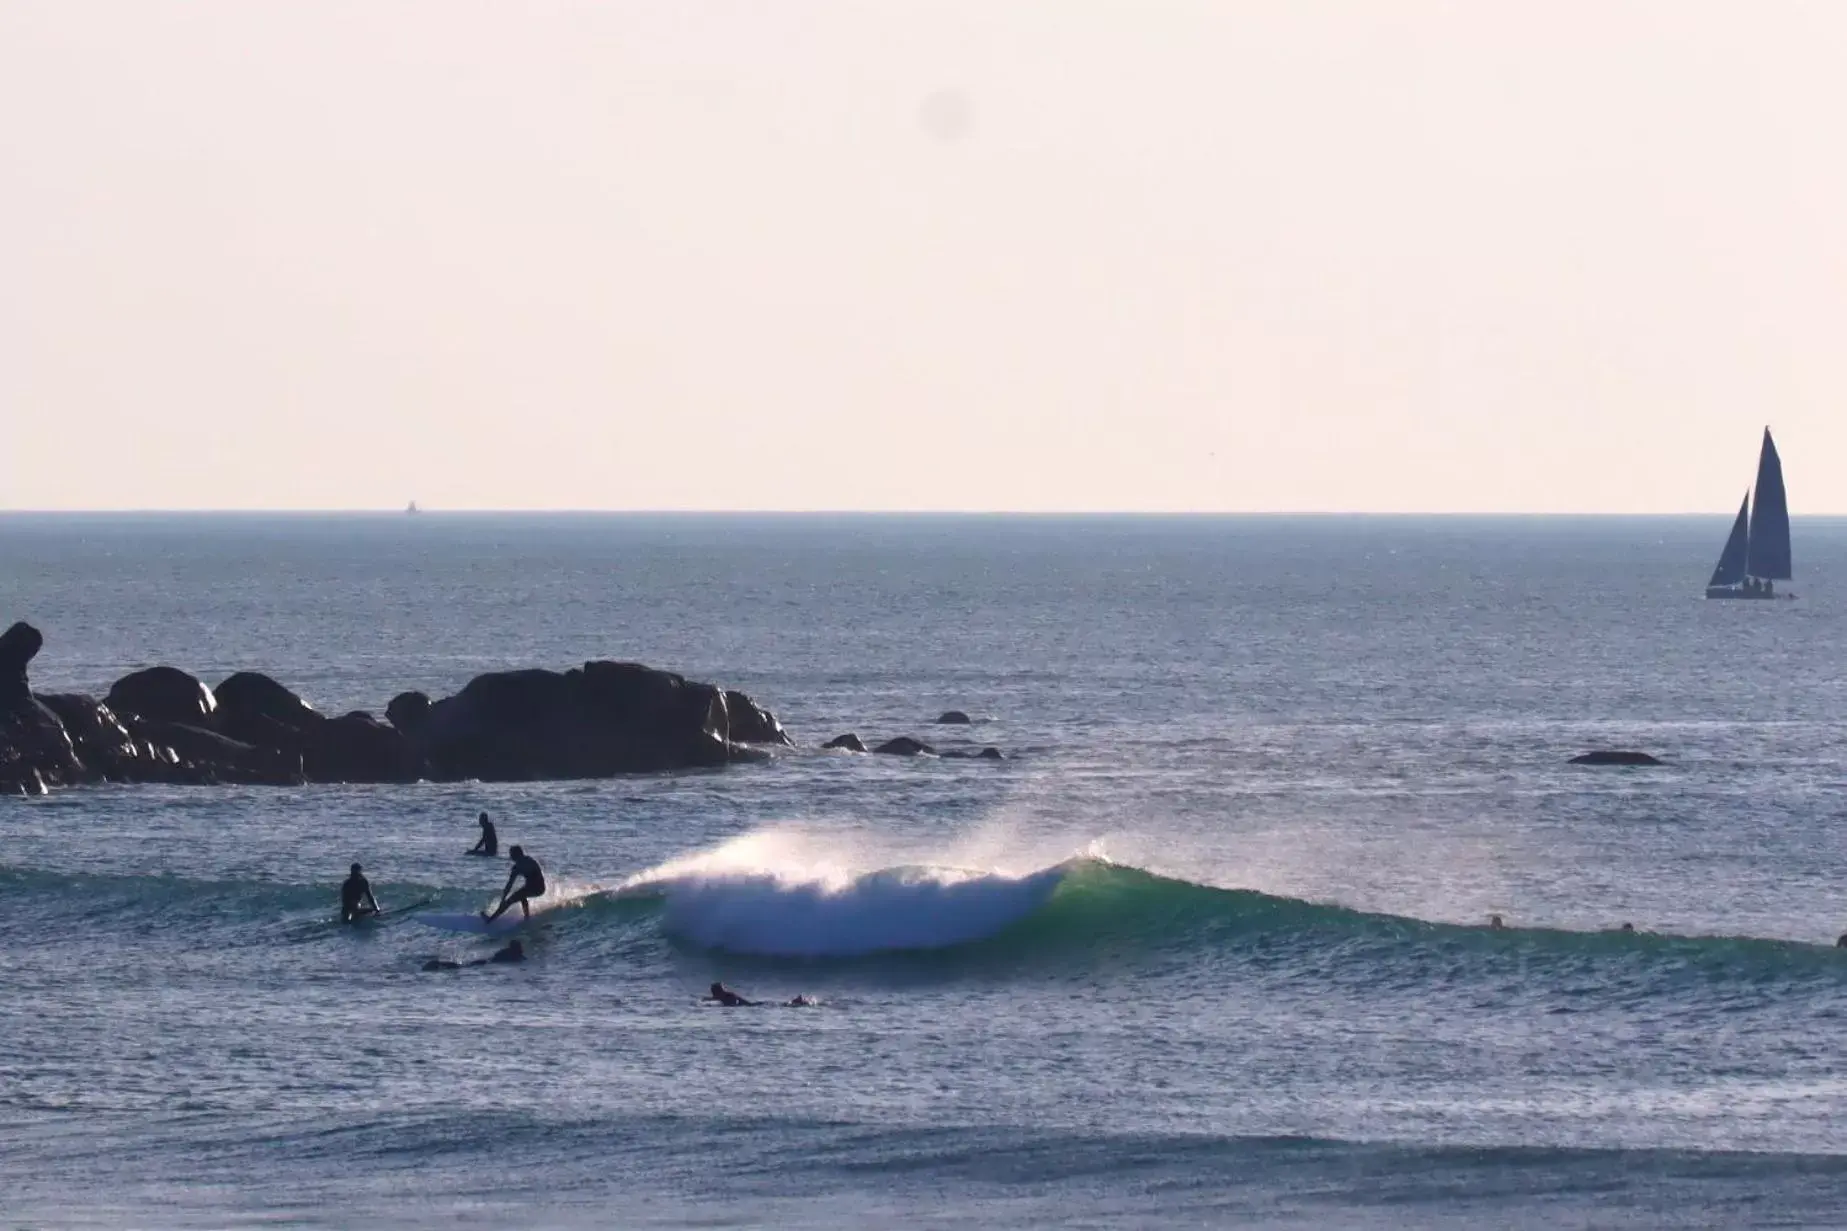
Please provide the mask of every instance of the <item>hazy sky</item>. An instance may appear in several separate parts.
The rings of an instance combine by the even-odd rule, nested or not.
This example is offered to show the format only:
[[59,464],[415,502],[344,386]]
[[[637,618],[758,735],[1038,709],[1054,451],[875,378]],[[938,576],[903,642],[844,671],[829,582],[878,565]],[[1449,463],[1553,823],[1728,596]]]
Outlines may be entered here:
[[1797,514],[1847,511],[1847,4],[1832,3],[1209,0],[498,1],[0,0],[0,507],[553,508],[1711,511],[1722,520],[1751,479],[1762,425],[1776,429]]

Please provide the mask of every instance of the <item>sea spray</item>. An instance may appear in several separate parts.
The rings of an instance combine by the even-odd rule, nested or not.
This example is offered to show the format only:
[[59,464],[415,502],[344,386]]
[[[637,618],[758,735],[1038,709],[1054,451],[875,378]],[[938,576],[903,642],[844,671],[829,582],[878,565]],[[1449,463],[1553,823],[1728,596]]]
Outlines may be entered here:
[[1059,866],[1019,877],[940,867],[901,867],[854,875],[802,875],[771,871],[688,872],[666,878],[638,880],[623,893],[659,895],[663,902],[663,927],[668,933],[708,948],[769,956],[850,956],[885,951],[943,948],[989,937],[1029,916],[1049,899],[1065,873]]

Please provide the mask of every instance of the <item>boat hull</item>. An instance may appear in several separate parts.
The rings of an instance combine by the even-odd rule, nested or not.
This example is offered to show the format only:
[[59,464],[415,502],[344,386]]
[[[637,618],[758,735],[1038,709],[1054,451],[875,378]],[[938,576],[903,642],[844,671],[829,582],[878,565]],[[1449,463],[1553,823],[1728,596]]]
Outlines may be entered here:
[[1793,599],[1795,595],[1781,592],[1767,593],[1739,588],[1721,587],[1707,587],[1705,594],[1706,599],[1723,599],[1766,600],[1771,601]]

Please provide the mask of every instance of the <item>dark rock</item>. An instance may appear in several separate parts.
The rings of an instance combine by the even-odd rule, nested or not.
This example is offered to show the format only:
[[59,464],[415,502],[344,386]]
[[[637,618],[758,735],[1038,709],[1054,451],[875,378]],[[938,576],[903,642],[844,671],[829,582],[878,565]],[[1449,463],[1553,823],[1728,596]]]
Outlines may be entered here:
[[43,646],[43,636],[31,625],[19,621],[0,634],[0,778],[19,789],[15,793],[41,793],[47,781],[60,784],[80,780],[84,772],[69,737],[56,713],[37,700],[31,693],[27,666]]
[[1625,750],[1595,750],[1572,758],[1570,763],[1579,765],[1654,766],[1664,764],[1657,758],[1644,752]]
[[21,702],[30,696],[28,677],[28,665],[43,646],[43,636],[35,627],[23,622],[17,622],[0,635],[0,710]]
[[[259,748],[228,737],[216,731],[186,724],[147,722],[139,726],[158,748],[168,750],[177,757],[177,765],[189,770],[201,781],[245,784],[292,785],[302,781],[302,766],[299,754],[291,755],[274,748]],[[168,757],[158,756],[152,760],[172,764]]]
[[586,778],[721,765],[740,756],[731,739],[725,694],[717,688],[639,664],[596,661],[566,673],[532,669],[478,676],[454,696],[432,704],[414,742],[439,778],[503,781]]
[[867,748],[856,733],[847,733],[836,737],[823,745],[823,749],[842,749],[859,753],[867,753]]
[[[213,726],[230,734],[230,728],[243,725],[250,719],[258,719],[286,730],[304,732],[326,719],[297,694],[267,675],[255,672],[239,672],[227,678],[213,690],[217,704]],[[264,724],[250,724],[257,730],[274,729]]]
[[133,781],[141,754],[134,736],[106,704],[82,694],[45,694],[37,699],[57,716],[70,739],[75,755],[84,767],[87,777],[119,781]]
[[946,759],[968,759],[1001,760],[1005,759],[1004,754],[996,747],[984,747],[979,749],[971,748],[961,748],[942,750],[937,754]]
[[902,756],[935,755],[936,750],[929,745],[908,736],[903,736],[889,740],[873,749],[872,753]]
[[724,695],[729,721],[730,740],[737,743],[792,746],[792,741],[774,714],[760,705],[746,694],[735,690],[727,690]]
[[971,723],[970,716],[963,711],[955,710],[950,710],[941,714],[935,721],[940,725],[967,725]]
[[157,666],[132,673],[116,682],[104,700],[118,716],[162,723],[208,725],[217,706],[212,690],[195,677],[173,667]]
[[318,723],[307,735],[301,770],[310,781],[359,783],[413,782],[424,776],[422,758],[403,732],[364,712],[357,711]]
[[37,796],[49,793],[47,785],[36,769],[13,765],[0,765],[0,796]]
[[13,791],[99,779],[176,783],[406,782],[428,777],[521,781],[664,771],[770,758],[765,745],[791,743],[774,715],[747,696],[633,663],[591,662],[569,672],[513,671],[479,676],[454,696],[434,703],[422,693],[403,693],[388,708],[389,725],[362,711],[327,719],[277,680],[257,672],[234,673],[215,691],[185,672],[162,666],[135,672],[116,682],[103,702],[73,693],[37,699],[30,693],[27,666],[44,642],[30,625],[18,624],[0,636],[0,786]]
[[991,747],[985,747],[977,754],[979,759],[994,760],[1002,760],[1006,759],[1004,754],[998,748],[990,746]]
[[387,721],[408,737],[415,738],[427,720],[431,706],[431,699],[423,692],[412,691],[398,694],[389,702],[386,712]]

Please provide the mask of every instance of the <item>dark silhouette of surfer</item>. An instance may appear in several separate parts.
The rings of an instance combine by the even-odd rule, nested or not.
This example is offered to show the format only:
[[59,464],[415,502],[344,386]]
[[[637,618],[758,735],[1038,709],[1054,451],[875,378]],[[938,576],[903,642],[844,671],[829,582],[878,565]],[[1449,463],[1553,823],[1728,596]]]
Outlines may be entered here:
[[468,850],[466,854],[492,857],[497,855],[498,847],[496,830],[486,811],[479,813],[478,821],[481,831],[480,837],[476,845]]
[[514,938],[504,947],[485,959],[478,959],[464,963],[448,959],[433,958],[426,961],[422,967],[423,971],[430,972],[461,969],[465,966],[471,967],[492,964],[512,964],[526,961],[526,956],[522,942]]
[[362,865],[356,862],[351,865],[349,877],[341,885],[341,922],[348,923],[380,913],[380,908],[367,879],[363,876]]
[[719,982],[713,982],[706,999],[725,1007],[752,1007],[760,1003],[748,999]]
[[[748,999],[720,982],[714,982],[710,986],[706,1001],[715,1003],[723,1007],[758,1007],[766,1003]],[[787,1007],[813,1007],[819,1002],[804,994],[799,994],[786,1002]]]
[[[529,900],[542,896],[547,891],[542,869],[536,860],[525,854],[521,846],[513,845],[509,849],[512,865],[499,905],[492,912],[482,911],[480,917],[490,922],[505,912],[516,902],[520,905],[523,917],[530,918]],[[519,888],[515,890],[515,882],[519,882]]]
[[1492,930],[1505,930],[1505,925],[1501,914],[1490,914],[1488,927]]

